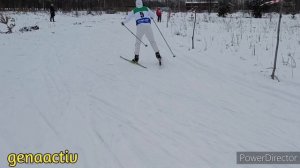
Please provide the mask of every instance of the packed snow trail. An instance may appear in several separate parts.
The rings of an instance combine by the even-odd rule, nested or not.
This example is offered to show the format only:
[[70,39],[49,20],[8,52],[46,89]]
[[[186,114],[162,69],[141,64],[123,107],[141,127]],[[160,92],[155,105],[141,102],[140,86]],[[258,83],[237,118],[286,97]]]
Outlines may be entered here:
[[[79,154],[79,160],[75,167],[128,168],[151,168],[194,168],[239,167],[236,163],[236,151],[299,151],[300,101],[299,69],[295,69],[295,78],[285,80],[279,83],[270,79],[240,59],[235,59],[231,54],[226,57],[217,48],[204,52],[197,50],[188,51],[189,44],[183,43],[181,37],[171,35],[164,22],[160,25],[177,57],[173,58],[156,30],[155,34],[163,59],[164,66],[160,67],[151,48],[141,48],[140,63],[148,67],[145,69],[133,66],[118,58],[121,55],[133,57],[134,38],[119,25],[123,15],[82,16],[78,18],[69,16],[57,15],[55,24],[49,23],[45,14],[15,15],[17,23],[39,23],[40,31],[2,35],[0,63],[0,150],[0,167],[7,167],[6,157],[10,153],[53,153],[67,149],[71,152]],[[53,167],[53,165],[22,165],[16,167]],[[74,165],[55,165],[55,167],[74,167]],[[283,167],[279,165],[264,165],[264,167]],[[284,167],[294,167],[291,165],[284,165]],[[134,31],[134,25],[129,26]]]

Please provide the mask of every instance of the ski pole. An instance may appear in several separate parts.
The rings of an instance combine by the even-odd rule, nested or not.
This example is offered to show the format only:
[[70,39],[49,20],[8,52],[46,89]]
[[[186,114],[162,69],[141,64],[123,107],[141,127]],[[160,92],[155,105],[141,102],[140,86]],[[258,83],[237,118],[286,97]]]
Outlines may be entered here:
[[132,32],[125,24],[122,24],[131,34],[135,36],[137,40],[139,40],[145,47],[149,46],[146,44]]
[[173,57],[176,57],[169,45],[162,33],[158,26],[153,18],[152,19],[160,33],[163,38],[169,49],[173,55]]

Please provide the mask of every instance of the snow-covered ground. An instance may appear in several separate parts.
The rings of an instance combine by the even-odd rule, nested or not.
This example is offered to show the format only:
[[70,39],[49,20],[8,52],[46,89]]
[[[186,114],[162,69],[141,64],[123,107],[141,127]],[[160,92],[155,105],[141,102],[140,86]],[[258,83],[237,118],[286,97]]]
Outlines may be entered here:
[[[55,23],[48,22],[48,15],[44,13],[8,14],[16,19],[16,26],[13,34],[0,34],[0,167],[9,167],[6,160],[8,153],[54,153],[67,149],[72,153],[79,153],[79,161],[74,165],[16,165],[19,167],[139,168],[213,168],[254,167],[249,165],[240,166],[236,164],[236,151],[300,151],[300,69],[296,64],[300,62],[300,16],[293,20],[287,15],[283,17],[279,51],[277,75],[280,82],[270,79],[276,44],[276,35],[278,15],[274,14],[261,19],[247,18],[238,13],[226,18],[219,18],[214,14],[198,14],[195,35],[195,49],[191,50],[191,39],[193,24],[190,14],[180,13],[174,14],[167,28],[166,17],[158,24],[177,57],[173,58],[155,26],[152,25],[163,59],[163,66],[159,67],[151,47],[141,47],[140,63],[148,67],[144,69],[122,60],[119,55],[132,59],[135,39],[120,23],[126,14],[105,15],[83,15],[76,17],[69,14],[57,14]],[[17,32],[21,27],[36,25],[40,26],[40,30],[23,33]],[[255,167],[297,167],[297,165],[256,165]],[[128,27],[135,31],[134,21]]]

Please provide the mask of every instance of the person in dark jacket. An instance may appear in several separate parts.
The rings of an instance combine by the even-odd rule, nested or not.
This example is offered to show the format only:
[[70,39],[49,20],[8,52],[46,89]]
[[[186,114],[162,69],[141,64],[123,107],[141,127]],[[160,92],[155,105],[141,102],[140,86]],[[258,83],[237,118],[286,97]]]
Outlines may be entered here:
[[156,15],[157,15],[158,22],[161,22],[162,12],[160,8],[158,7],[156,11]]
[[50,22],[55,22],[54,18],[55,16],[55,9],[53,4],[51,4],[50,9]]

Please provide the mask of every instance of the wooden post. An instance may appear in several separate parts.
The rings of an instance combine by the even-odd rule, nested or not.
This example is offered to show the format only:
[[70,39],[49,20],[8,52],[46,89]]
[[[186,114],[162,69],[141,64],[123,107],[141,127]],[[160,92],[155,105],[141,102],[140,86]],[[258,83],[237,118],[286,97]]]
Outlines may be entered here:
[[196,21],[197,17],[196,19],[197,12],[196,14],[197,7],[195,10],[194,24],[193,30],[192,41],[192,49],[194,49],[194,37],[195,31]]
[[279,45],[280,41],[280,30],[282,15],[282,6],[283,2],[281,1],[279,18],[277,33],[277,41],[275,54],[274,63],[273,69],[271,77],[274,81],[275,78],[275,74],[277,62],[277,58]]

